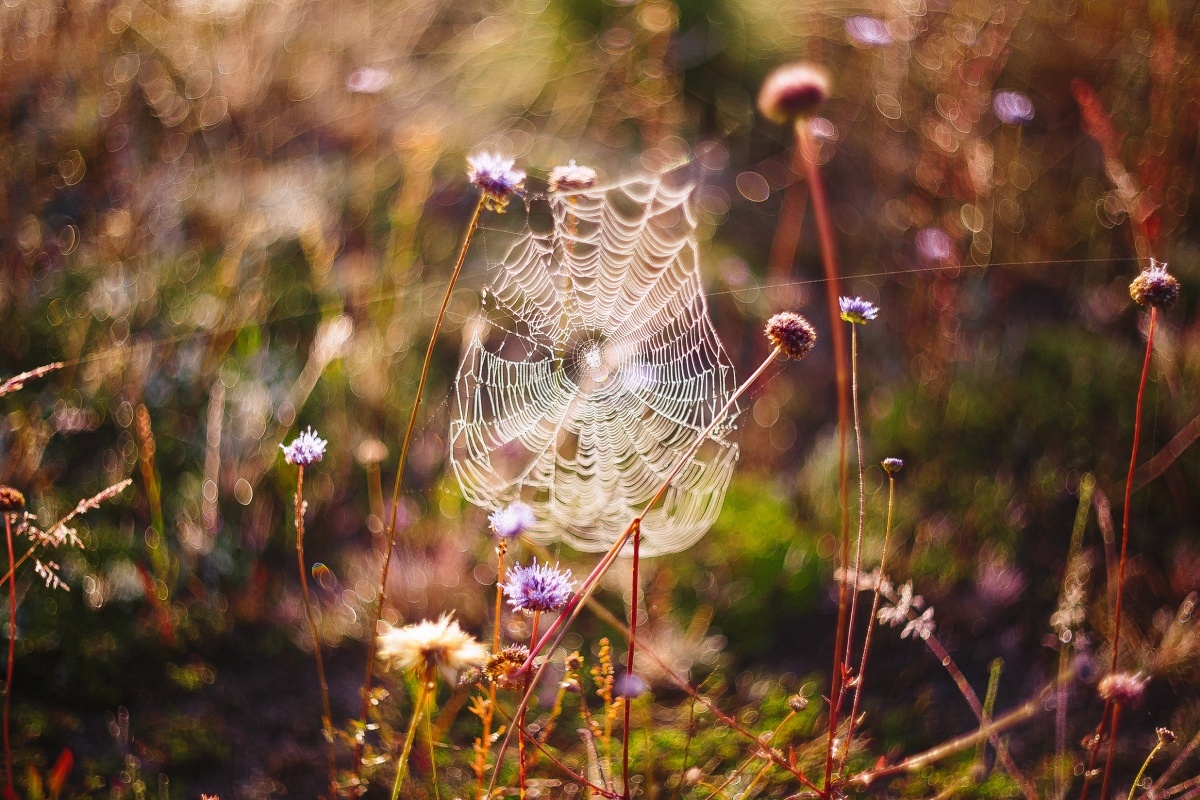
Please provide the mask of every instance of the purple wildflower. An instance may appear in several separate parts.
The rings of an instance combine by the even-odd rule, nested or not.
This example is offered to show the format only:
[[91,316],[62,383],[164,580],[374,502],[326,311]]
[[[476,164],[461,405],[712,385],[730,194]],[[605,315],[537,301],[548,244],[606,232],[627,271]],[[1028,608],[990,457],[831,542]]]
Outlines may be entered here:
[[1034,115],[1034,108],[1032,102],[1028,96],[1020,92],[1009,90],[1002,90],[994,93],[992,103],[993,111],[998,119],[1003,123],[1011,125],[1026,125],[1033,121]]
[[644,694],[649,691],[649,686],[647,682],[637,674],[630,672],[626,672],[616,680],[613,693],[615,697],[622,697],[628,699],[634,699]]
[[489,519],[493,532],[502,539],[513,539],[535,524],[536,520],[532,508],[520,500],[517,500],[507,506],[491,514]]
[[846,19],[844,25],[848,37],[855,43],[866,46],[882,46],[892,43],[893,38],[885,23],[880,19],[869,16],[854,16]]
[[526,176],[524,172],[514,169],[514,160],[486,152],[481,152],[468,157],[468,179],[483,192],[486,207],[498,212],[503,212],[510,197],[521,189]]
[[549,189],[553,192],[577,192],[593,187],[597,180],[597,174],[594,169],[578,165],[573,158],[567,165],[555,167],[549,174]]
[[852,298],[845,296],[839,298],[840,315],[842,320],[854,324],[864,324],[868,321],[875,319],[879,311],[878,307],[868,301],[856,296]]
[[574,590],[571,572],[567,570],[560,570],[557,565],[539,564],[535,560],[529,567],[517,565],[511,569],[502,589],[514,611],[537,612],[553,612],[563,607],[569,600]]
[[903,460],[895,457],[884,458],[882,462],[882,467],[889,475],[893,475],[897,473],[903,468],[904,464]]
[[309,425],[306,431],[300,433],[292,443],[286,446],[280,444],[286,463],[302,466],[308,466],[322,460],[328,443],[319,437]]
[[1178,280],[1167,272],[1167,264],[1151,258],[1150,266],[1141,272],[1130,285],[1130,292],[1132,299],[1139,304],[1153,306],[1159,308],[1169,308],[1178,301],[1180,286]]

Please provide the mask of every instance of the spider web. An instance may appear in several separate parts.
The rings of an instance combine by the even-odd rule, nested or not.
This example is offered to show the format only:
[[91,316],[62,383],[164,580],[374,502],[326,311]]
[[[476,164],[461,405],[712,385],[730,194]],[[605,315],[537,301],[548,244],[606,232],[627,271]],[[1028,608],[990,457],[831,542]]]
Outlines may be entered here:
[[[479,321],[469,329],[456,381],[457,399],[450,431],[450,460],[466,499],[493,511],[519,498],[533,507],[538,522],[526,534],[543,543],[559,539],[582,551],[606,551],[648,501],[734,392],[734,373],[709,318],[699,274],[691,184],[662,175],[574,193],[557,193],[529,202],[527,222],[519,233],[503,235],[500,261],[488,260],[490,288],[484,290]],[[650,555],[680,551],[697,541],[716,519],[739,452],[727,424],[717,427],[641,523],[642,553]],[[548,218],[546,231],[534,231],[539,215]]]

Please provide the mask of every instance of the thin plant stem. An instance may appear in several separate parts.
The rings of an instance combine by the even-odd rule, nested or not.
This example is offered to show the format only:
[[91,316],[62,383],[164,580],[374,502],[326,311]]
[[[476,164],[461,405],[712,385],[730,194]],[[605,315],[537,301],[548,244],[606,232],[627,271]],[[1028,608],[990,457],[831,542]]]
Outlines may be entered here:
[[[10,615],[8,637],[8,654],[5,685],[3,721],[3,739],[5,755],[7,790],[8,796],[15,797],[11,746],[10,739],[10,713],[13,679],[14,675],[15,643],[17,635],[17,620],[16,616],[17,602],[15,583],[14,579],[9,581],[9,607]],[[13,539],[11,514],[4,512],[7,544],[10,573],[15,570],[15,557]]]
[[[854,569],[850,579],[852,588],[843,663],[843,674],[849,676],[853,648],[854,632],[859,592],[857,588],[860,575],[866,511],[865,472],[858,389],[857,324],[851,322],[851,376],[853,421],[855,434],[858,474],[859,499],[858,527],[855,548]],[[855,681],[854,695],[855,699],[852,708],[856,706],[859,692],[859,682]],[[850,740],[848,736],[846,742],[847,748]],[[853,718],[852,709],[851,726]],[[845,756],[843,752],[843,764]]]
[[304,466],[299,464],[295,497],[296,550],[301,591],[305,612],[313,642],[315,659],[320,688],[323,714],[323,727],[328,749],[328,761],[330,785],[330,798],[336,797],[336,759],[332,726],[332,715],[320,641],[320,634],[313,611],[308,584],[304,551],[303,488]]
[[[840,284],[831,218],[817,162],[817,146],[810,132],[807,119],[799,118],[795,125],[796,137],[809,185],[826,280],[826,290],[836,376],[838,409],[839,465],[839,505],[841,512],[840,568],[845,572],[849,562],[850,551],[848,493],[849,480],[848,453],[849,410],[850,406],[845,336],[841,325],[839,304]],[[844,580],[839,587],[838,610],[831,680],[828,740],[826,749],[824,795],[830,797],[834,762],[833,755],[844,692],[843,657],[849,617],[848,610],[850,587]]]
[[1158,796],[1172,776],[1188,759],[1200,745],[1200,731],[1199,729],[1186,746],[1180,751],[1172,762],[1155,782],[1150,791],[1150,796]]
[[[631,688],[631,683],[634,673],[634,663],[638,615],[640,524],[635,527],[633,534],[633,546],[631,588],[632,593],[630,631],[628,642],[626,679],[627,688]],[[625,800],[629,799],[629,745],[631,722],[631,698],[627,691],[623,701],[623,711],[624,715],[622,737],[622,793]]]
[[[371,626],[367,629],[368,639],[368,649],[362,693],[362,705],[360,720],[365,723],[370,709],[370,690],[373,680],[377,641],[376,632],[387,596],[387,578],[394,548],[398,509],[403,474],[416,424],[437,338],[455,285],[464,263],[470,243],[478,227],[487,196],[481,194],[472,215],[440,308],[433,327],[427,347],[397,465],[386,533],[387,543],[380,577],[377,588],[377,599],[373,613]],[[355,747],[355,775],[361,775],[361,743]]]
[[420,685],[410,721],[397,765],[397,772],[391,795],[391,800],[397,800],[407,771],[407,766],[420,716],[423,714],[430,688],[436,685],[436,672],[433,664],[426,662],[422,673]]
[[[526,729],[526,721],[527,705],[523,705],[520,709],[516,724],[519,729],[518,748],[519,776],[519,783],[520,799],[525,800],[527,791],[527,767],[525,743],[527,738]],[[535,610],[532,617],[530,637],[530,646],[536,641],[541,611]],[[527,672],[525,676],[525,691],[529,692],[531,673]]]
[[1111,771],[1114,760],[1116,748],[1115,747],[1117,731],[1122,707],[1119,702],[1114,702],[1113,706],[1109,739],[1109,745],[1105,765],[1101,787],[1100,798],[1106,798],[1109,796],[1108,792],[1111,775]]
[[1155,746],[1151,751],[1142,765],[1134,780],[1127,798],[1127,800],[1133,800],[1135,792],[1144,776],[1146,770],[1157,754],[1167,742],[1161,736]]
[[[490,749],[491,727],[496,701],[496,688],[494,682],[488,681],[488,710],[482,721],[482,736],[480,740],[481,748],[476,765],[478,779],[476,797],[484,798],[484,773],[486,769],[487,753]],[[500,640],[503,588],[504,561],[508,543],[502,537],[496,547],[497,563],[497,571],[492,644],[492,653],[498,653]]]
[[877,614],[881,596],[880,587],[885,575],[886,562],[892,529],[895,494],[895,475],[889,472],[889,490],[885,534],[879,569],[879,579],[876,583],[871,609],[864,640],[862,655],[858,672],[858,682],[856,686],[847,728],[846,741],[839,770],[844,770],[861,699],[871,641],[875,627]]
[[[1118,663],[1124,586],[1125,582],[1131,510],[1131,499],[1134,483],[1141,429],[1145,390],[1152,356],[1157,314],[1157,308],[1152,306],[1150,312],[1145,353],[1137,394],[1131,455],[1125,487],[1121,545],[1114,612],[1112,655],[1110,665],[1110,674],[1116,672]],[[1085,774],[1080,800],[1085,800],[1090,784],[1091,771],[1094,765],[1103,729],[1103,720],[1093,741],[1089,761],[1089,768]],[[1108,787],[1114,742],[1110,740],[1110,752],[1105,765],[1102,787]],[[1117,733],[1118,711],[1114,708],[1109,736],[1114,740]],[[1110,705],[1106,702],[1106,714]],[[1106,796],[1102,791],[1102,798]]]
[[[579,588],[539,640],[535,643],[531,642],[530,653],[521,670],[531,670],[536,655],[544,649],[554,650],[594,592],[600,578],[606,573],[634,532],[640,525],[645,513],[660,501],[673,481],[717,427],[726,420],[730,411],[744,392],[756,382],[782,352],[775,346],[757,368],[734,392],[680,459],[638,516],[633,519],[581,584]],[[527,706],[534,690],[550,663],[547,659],[535,672],[518,706],[518,712]],[[497,768],[493,772],[488,791],[495,788],[500,761],[512,738],[514,727],[510,727],[500,747],[497,759]]]

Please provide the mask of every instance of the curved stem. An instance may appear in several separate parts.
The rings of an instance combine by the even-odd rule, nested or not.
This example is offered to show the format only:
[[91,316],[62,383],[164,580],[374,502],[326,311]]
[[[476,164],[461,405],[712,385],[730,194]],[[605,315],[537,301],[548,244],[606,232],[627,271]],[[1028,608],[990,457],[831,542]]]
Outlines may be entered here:
[[[526,728],[526,720],[527,704],[520,709],[517,719],[516,724],[519,729],[518,750],[519,772],[519,788],[521,800],[525,800],[527,789],[527,768],[525,742],[527,737]],[[530,640],[531,646],[536,639],[541,611],[534,611],[531,625]],[[524,689],[528,694],[530,687],[531,674],[527,672],[525,676]]]
[[846,735],[846,745],[843,751],[839,771],[844,770],[857,717],[864,682],[869,651],[881,596],[880,587],[885,575],[886,561],[892,528],[895,490],[895,476],[889,473],[889,491],[885,535],[879,569],[879,579],[876,584],[864,642],[862,655]]
[[1159,751],[1164,746],[1165,742],[1161,737],[1143,763],[1132,784],[1128,795],[1127,800],[1133,800],[1135,792],[1143,778],[1147,768]]
[[397,800],[401,787],[406,776],[408,762],[416,732],[418,722],[424,711],[429,691],[435,684],[436,674],[434,667],[431,663],[426,663],[422,673],[420,685],[398,763],[396,776],[391,795],[391,800]]
[[320,642],[320,635],[313,610],[307,579],[303,540],[304,540],[304,525],[303,518],[304,506],[302,493],[304,472],[304,465],[299,465],[295,501],[296,546],[298,569],[305,612],[313,642],[323,710],[323,728],[328,747],[329,786],[331,799],[336,797],[336,760],[332,727],[332,716]]
[[[859,401],[857,353],[857,324],[851,323],[851,377],[853,422],[855,434],[858,473],[859,503],[858,526],[855,549],[854,569],[851,577],[851,595],[843,662],[842,666],[844,675],[851,676],[850,665],[853,652],[854,631],[857,611],[858,585],[861,566],[865,519],[865,471]],[[849,727],[853,726],[854,709],[859,705],[857,701],[861,688],[860,681],[855,681],[853,692],[854,696]],[[843,751],[841,761],[843,765],[847,753]],[[846,743],[847,750],[850,742],[848,729]]]
[[[478,226],[487,196],[481,195],[472,215],[429,340],[398,462],[392,496],[392,503],[386,532],[387,544],[377,591],[377,599],[371,625],[367,631],[369,639],[365,675],[362,691],[362,707],[359,719],[365,724],[370,708],[370,689],[372,684],[377,643],[376,632],[386,599],[387,578],[395,542],[395,533],[402,478],[424,391],[438,335],[455,285],[465,260],[469,245]],[[361,745],[356,745],[355,760],[356,776],[361,773]]]

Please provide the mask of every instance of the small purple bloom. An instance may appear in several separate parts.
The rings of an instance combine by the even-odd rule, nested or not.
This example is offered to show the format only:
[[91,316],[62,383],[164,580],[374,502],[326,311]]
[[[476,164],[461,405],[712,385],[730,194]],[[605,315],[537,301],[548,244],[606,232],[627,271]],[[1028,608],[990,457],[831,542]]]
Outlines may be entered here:
[[514,611],[535,612],[551,612],[559,610],[569,601],[574,590],[571,572],[567,570],[560,570],[557,565],[539,564],[535,561],[529,567],[515,566],[509,571],[508,577],[502,587],[510,605]]
[[904,466],[903,460],[895,457],[884,458],[882,462],[882,467],[889,475],[893,475],[899,472]]
[[630,672],[626,672],[619,677],[615,682],[613,695],[617,697],[621,697],[629,699],[634,699],[644,694],[649,691],[649,686],[647,682],[637,674]]
[[489,521],[494,533],[502,539],[513,539],[535,524],[536,520],[532,508],[520,500],[517,500],[507,506],[489,515]]
[[514,169],[514,160],[486,152],[481,152],[468,157],[468,179],[483,192],[487,207],[502,213],[510,197],[522,188],[526,175],[523,171]]
[[308,466],[322,460],[328,443],[319,437],[310,426],[305,431],[300,433],[292,443],[286,446],[280,444],[286,463],[302,466]]
[[1034,115],[1034,108],[1032,102],[1028,96],[1020,92],[1009,90],[1002,90],[994,93],[992,105],[995,115],[1001,122],[1011,125],[1026,125],[1033,121]]
[[839,298],[840,315],[842,320],[854,324],[864,324],[868,321],[875,319],[879,311],[878,307],[868,301],[858,297],[851,298],[844,296]]
[[847,35],[853,41],[861,45],[870,46],[882,46],[892,43],[893,38],[885,23],[881,19],[869,16],[854,16],[846,19],[844,24]]

